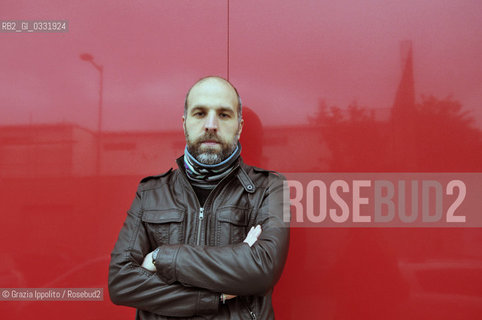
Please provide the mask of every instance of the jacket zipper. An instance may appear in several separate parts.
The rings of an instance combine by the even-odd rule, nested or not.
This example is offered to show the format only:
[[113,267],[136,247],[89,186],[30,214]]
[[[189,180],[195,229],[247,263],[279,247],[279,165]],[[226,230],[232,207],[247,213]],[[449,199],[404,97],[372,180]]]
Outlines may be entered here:
[[202,222],[204,217],[204,208],[202,207],[200,207],[199,216],[198,230],[197,239],[197,243],[198,247],[200,245],[201,233]]
[[[204,218],[204,208],[202,207],[201,206],[196,194],[185,173],[181,170],[180,174],[182,178],[187,185],[188,187],[194,195],[195,200],[198,205],[199,209],[200,207],[199,216],[198,234],[197,237],[197,245],[200,245],[200,233],[202,226],[202,222]],[[211,192],[208,196],[204,204],[206,207],[206,205],[211,197],[211,195],[219,186],[225,180],[230,176],[231,176],[232,172],[222,179]],[[232,171],[236,171],[240,166],[238,163]],[[254,313],[252,314],[256,317]]]
[[244,305],[247,309],[251,317],[251,319],[255,320],[257,319],[256,315],[249,307],[247,302],[243,299],[240,300],[242,301]]
[[247,307],[248,309],[248,311],[250,315],[253,320],[256,320],[257,318],[254,312],[253,313],[249,307]]

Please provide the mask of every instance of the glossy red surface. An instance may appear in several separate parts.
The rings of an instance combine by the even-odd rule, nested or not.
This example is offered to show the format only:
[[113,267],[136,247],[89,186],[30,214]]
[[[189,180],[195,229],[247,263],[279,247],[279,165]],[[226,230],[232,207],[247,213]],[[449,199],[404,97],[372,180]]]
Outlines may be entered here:
[[[262,1],[165,0],[152,2],[117,1],[101,3],[97,1],[3,1],[0,5],[0,20],[69,20],[68,33],[0,33],[0,209],[2,220],[0,235],[0,287],[104,287],[104,302],[0,302],[1,319],[56,319],[133,319],[135,310],[113,305],[107,296],[107,273],[110,254],[140,178],[168,170],[183,151],[184,143],[181,121],[185,91],[199,78],[206,75],[228,76],[242,95],[246,123],[241,140],[245,162],[283,172],[482,172],[482,59],[482,4],[476,1],[439,1],[422,0],[393,1]],[[482,233],[480,228],[359,228],[293,228],[288,262],[273,297],[277,319],[482,319]],[[89,52],[94,61],[81,60],[80,55]],[[99,91],[102,95],[102,109],[99,117]]]

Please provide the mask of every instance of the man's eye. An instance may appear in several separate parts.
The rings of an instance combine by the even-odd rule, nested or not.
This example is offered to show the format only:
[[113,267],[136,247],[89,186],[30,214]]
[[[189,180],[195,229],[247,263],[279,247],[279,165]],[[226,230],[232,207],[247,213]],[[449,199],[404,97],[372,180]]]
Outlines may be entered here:
[[228,118],[229,116],[229,114],[225,113],[221,113],[220,116],[222,118]]
[[204,113],[200,111],[199,112],[195,112],[193,115],[193,116],[198,117],[200,117],[204,115]]

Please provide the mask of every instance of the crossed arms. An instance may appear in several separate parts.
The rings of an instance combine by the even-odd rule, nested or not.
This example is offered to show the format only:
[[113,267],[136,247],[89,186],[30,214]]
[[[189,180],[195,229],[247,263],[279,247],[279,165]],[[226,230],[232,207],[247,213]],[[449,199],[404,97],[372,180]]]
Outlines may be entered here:
[[[257,227],[251,227],[251,228],[243,242],[243,243],[247,243],[250,248],[256,242],[262,230],[260,225],[255,226]],[[148,270],[154,272],[158,271],[153,261],[153,256],[154,250],[146,255],[141,266]],[[231,299],[236,297],[236,295],[226,294],[223,293],[221,296],[223,301]]]
[[264,199],[258,209],[254,223],[261,226],[262,231],[255,243],[251,246],[247,243],[218,247],[183,245],[161,245],[156,260],[156,271],[147,268],[151,250],[144,225],[141,220],[142,212],[141,205],[142,191],[138,191],[127,217],[111,256],[109,271],[109,290],[111,299],[114,303],[133,307],[166,316],[190,316],[217,313],[220,293],[226,293],[232,295],[263,295],[271,289],[279,278],[287,255],[289,236],[289,230],[281,220],[283,208],[282,184],[265,191]]

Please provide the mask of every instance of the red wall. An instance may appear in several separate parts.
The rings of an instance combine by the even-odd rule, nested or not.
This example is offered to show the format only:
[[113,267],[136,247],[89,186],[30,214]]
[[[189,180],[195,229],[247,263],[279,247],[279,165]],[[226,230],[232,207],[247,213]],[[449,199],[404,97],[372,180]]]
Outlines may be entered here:
[[[135,310],[112,305],[107,294],[107,274],[109,255],[141,177],[167,171],[184,149],[181,121],[185,91],[199,78],[206,75],[226,76],[238,88],[246,109],[242,141],[245,162],[283,172],[482,172],[482,79],[481,4],[475,1],[355,1],[203,0],[121,1],[88,1],[5,1],[0,4],[0,20],[68,20],[68,33],[0,33],[0,217],[0,288],[50,287],[104,287],[104,302],[0,302],[1,319],[35,318],[104,319],[133,319]],[[293,228],[287,265],[273,296],[277,319],[482,319],[482,234],[480,228],[417,228]],[[102,115],[99,135],[99,71],[90,62],[79,59],[84,52],[93,55],[95,64],[103,66]]]

